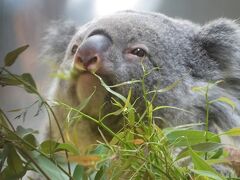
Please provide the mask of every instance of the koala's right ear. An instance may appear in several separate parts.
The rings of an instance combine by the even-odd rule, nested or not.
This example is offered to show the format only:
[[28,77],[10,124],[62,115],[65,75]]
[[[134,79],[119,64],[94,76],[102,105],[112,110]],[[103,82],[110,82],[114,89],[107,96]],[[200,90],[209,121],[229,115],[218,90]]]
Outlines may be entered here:
[[239,71],[240,65],[240,25],[235,22],[231,20],[222,18],[211,22],[207,24],[202,27],[197,35],[196,39],[201,46],[206,52],[208,56],[218,64],[221,69],[222,70],[227,73],[233,73],[233,70]]
[[76,27],[74,23],[73,22],[55,21],[53,22],[52,22],[50,26],[45,33],[45,34],[42,40],[41,46],[40,59],[41,59],[50,63],[54,65],[58,65],[63,61],[67,47],[73,36],[76,32]]
[[[221,83],[221,87],[228,89],[233,93],[234,93],[236,97],[240,98],[240,26],[234,21],[227,19],[222,18],[211,22],[203,26],[198,33],[196,37],[197,42],[200,46],[204,57],[207,55],[211,60],[217,64],[221,73],[221,79],[224,80],[224,84]],[[208,63],[210,62],[206,62],[206,64]]]

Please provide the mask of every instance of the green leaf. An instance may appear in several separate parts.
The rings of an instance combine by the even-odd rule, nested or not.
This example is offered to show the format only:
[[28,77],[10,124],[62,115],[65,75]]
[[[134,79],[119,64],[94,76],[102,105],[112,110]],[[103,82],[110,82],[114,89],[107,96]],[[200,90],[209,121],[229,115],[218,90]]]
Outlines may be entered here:
[[79,155],[80,151],[79,153],[79,149],[74,146],[74,145],[66,143],[62,143],[57,146],[55,151],[60,151],[65,150],[74,154],[75,155]]
[[148,112],[147,113],[149,114],[147,114],[149,122],[151,123],[151,122],[153,118],[153,107],[152,103],[148,101],[147,103],[148,105],[147,109],[148,107]]
[[35,82],[31,75],[32,74],[26,73],[25,73],[21,75],[22,79],[29,85],[25,85],[24,83],[24,87],[27,92],[31,93],[35,93],[32,88],[35,88],[33,89],[37,90],[37,87]]
[[20,135],[18,136],[23,137],[27,135],[28,134],[36,133],[38,131],[36,131],[31,128],[25,128],[20,125],[18,127],[17,125],[16,131],[17,135]]
[[5,86],[14,86],[23,85],[24,89],[28,92],[31,93],[35,93],[34,90],[37,90],[37,87],[35,82],[30,73],[25,73],[20,76],[15,74],[0,74],[0,85]]
[[117,133],[116,135],[117,137],[115,137],[114,136],[110,142],[111,145],[115,145],[119,143],[119,139],[117,138],[118,136],[119,138],[124,139],[126,134],[123,130],[122,132]]
[[104,144],[100,144],[98,145],[97,146],[97,147],[91,151],[90,150],[90,154],[100,155],[107,154],[107,153],[109,150]]
[[233,128],[229,130],[224,132],[223,135],[234,136],[240,136],[240,128]]
[[199,86],[194,86],[190,89],[194,92],[205,93],[209,90],[221,83],[224,81],[222,80],[218,80],[220,81],[217,81],[213,83],[208,83],[207,85]]
[[[12,76],[8,74],[0,74],[0,85],[4,86],[8,86],[6,85],[10,86],[14,86],[21,85],[21,82]],[[20,76],[16,75],[14,75],[18,77]]]
[[111,88],[119,87],[120,86],[129,85],[137,83],[140,83],[142,81],[140,80],[133,80],[129,81],[126,81],[122,83],[109,86]]
[[[226,179],[222,176],[213,168],[196,153],[190,148],[189,148],[193,164],[194,164],[194,170],[198,170],[205,171],[205,173],[200,175],[209,177],[210,174],[211,178],[214,174],[215,178],[213,179],[220,180],[224,180]],[[209,172],[209,174],[206,173]]]
[[176,81],[168,86],[165,87],[161,89],[148,92],[148,94],[151,93],[157,93],[155,92],[159,93],[162,93],[167,92],[171,90],[177,86],[181,81],[182,80],[177,80],[179,81]]
[[223,147],[223,144],[219,143],[211,142],[203,142],[205,143],[200,143],[192,146],[192,149],[196,151],[207,152],[214,151],[219,149]]
[[[216,151],[216,152],[213,157],[210,158],[217,158],[221,155],[222,155],[223,150],[221,149],[223,146],[224,145],[220,143],[206,142],[205,143],[201,143],[191,146],[191,148],[195,151],[203,152],[207,152]],[[184,148],[186,149],[181,150],[179,154],[177,155],[176,160],[178,160],[186,157],[189,156],[189,148]]]
[[135,122],[135,112],[133,108],[130,108],[128,114],[128,120],[129,124],[131,127],[134,126]]
[[190,114],[194,114],[191,112],[177,107],[171,106],[158,106],[154,108],[153,111],[159,110],[162,109],[173,109],[185,112]]
[[175,161],[177,161],[188,156],[189,156],[189,149],[187,148],[184,149],[179,152],[181,153],[178,153],[177,157],[176,155]]
[[195,86],[190,89],[194,92],[202,92],[200,93],[206,92],[207,88],[207,86]]
[[71,77],[72,71],[68,72],[70,71],[58,71],[55,73],[50,74],[50,76],[54,78],[58,78],[64,80],[70,80],[72,76]]
[[[168,135],[167,133],[166,136],[169,142],[174,144],[174,145],[178,147],[180,146],[184,146],[195,145],[197,144],[206,142],[206,133],[205,131],[195,130],[174,130],[169,132],[168,131]],[[219,143],[221,142],[220,138],[215,134],[211,132],[208,132],[208,142],[212,142]]]
[[233,110],[237,107],[236,106],[235,102],[234,102],[229,98],[225,97],[221,97],[219,98],[218,98],[209,102],[210,104],[216,102],[222,102],[227,104],[231,106]]
[[[23,135],[23,140],[24,140],[30,144],[34,147],[37,147],[37,142],[35,136],[32,134],[28,134],[24,136]],[[32,148],[28,146],[26,146],[26,150],[27,149],[31,151],[35,148]]]
[[[11,174],[10,175],[13,179],[13,177],[17,178],[21,178],[26,173],[26,169],[24,168],[22,159],[19,156],[14,147],[9,145],[8,150],[9,150],[7,160],[8,168],[12,169],[11,170]],[[7,178],[11,179],[10,177]]]
[[20,54],[26,50],[29,46],[30,45],[27,45],[20,47],[8,53],[5,57],[4,62],[5,66],[11,66],[15,61]]
[[221,154],[222,156],[224,152],[222,148],[218,149],[215,153],[216,154],[214,154],[209,158],[212,159],[216,159],[220,158]]
[[80,105],[77,109],[80,111],[81,111],[87,106],[89,102],[92,98],[96,91],[96,88],[94,88],[94,90],[91,95],[82,101]]
[[[2,110],[0,108],[0,127],[3,126],[7,128],[9,128],[7,121],[4,115]],[[0,132],[1,132],[1,131],[0,130]]]
[[5,159],[6,161],[9,151],[9,146],[6,142],[4,145],[3,143],[3,149],[4,150],[0,151],[1,152],[0,155],[0,172],[2,172],[2,168],[4,167]]
[[217,180],[222,180],[222,176],[221,178],[220,176],[215,174],[215,173],[208,171],[202,170],[198,170],[190,169],[192,172],[201,176],[207,177]]
[[103,165],[97,173],[94,179],[95,180],[102,180],[107,178],[104,178],[104,167]]
[[135,122],[135,114],[134,109],[131,104],[130,100],[131,100],[132,93],[132,89],[131,87],[128,93],[128,96],[123,109],[124,110],[126,109],[127,110],[128,118],[127,117],[130,126],[133,126]]
[[43,142],[42,142],[40,146],[40,150],[44,153],[48,154],[52,154],[56,152],[56,148],[58,147],[59,143],[55,141],[51,140],[47,140]]
[[126,102],[126,98],[120,94],[114,91],[103,81],[101,77],[95,74],[94,74],[100,81],[102,86],[110,93],[114,95],[120,99],[124,102]]
[[34,159],[40,168],[46,173],[48,177],[52,177],[49,179],[54,180],[63,180],[68,179],[68,177],[63,171],[58,168],[56,164],[55,164],[50,160],[46,158],[43,156],[40,155],[34,158]]
[[73,179],[76,180],[83,180],[84,171],[84,167],[80,165],[77,165],[74,170],[73,175]]
[[230,161],[226,158],[220,158],[216,159],[209,159],[205,161],[210,165],[219,164],[228,164],[229,162]]

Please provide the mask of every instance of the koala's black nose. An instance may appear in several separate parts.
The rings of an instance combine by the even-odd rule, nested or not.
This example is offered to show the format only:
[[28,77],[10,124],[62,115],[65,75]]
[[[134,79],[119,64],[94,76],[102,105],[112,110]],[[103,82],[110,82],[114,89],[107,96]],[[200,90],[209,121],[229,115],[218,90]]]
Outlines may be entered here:
[[111,45],[111,41],[107,36],[98,34],[100,35],[95,35],[91,36],[84,41],[80,46],[77,51],[75,55],[74,64],[74,66],[78,69],[82,70],[97,71],[100,67],[102,63],[103,59],[103,55]]

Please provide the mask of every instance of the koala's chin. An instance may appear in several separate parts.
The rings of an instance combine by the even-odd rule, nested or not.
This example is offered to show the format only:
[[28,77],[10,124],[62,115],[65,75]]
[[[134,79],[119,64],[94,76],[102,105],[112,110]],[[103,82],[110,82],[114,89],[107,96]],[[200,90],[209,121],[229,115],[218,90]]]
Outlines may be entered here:
[[91,116],[97,117],[100,111],[101,111],[101,107],[103,106],[107,92],[103,86],[101,84],[99,79],[91,73],[89,72],[83,72],[78,76],[76,86],[76,94],[80,103],[87,103],[85,108],[84,108],[83,112]]

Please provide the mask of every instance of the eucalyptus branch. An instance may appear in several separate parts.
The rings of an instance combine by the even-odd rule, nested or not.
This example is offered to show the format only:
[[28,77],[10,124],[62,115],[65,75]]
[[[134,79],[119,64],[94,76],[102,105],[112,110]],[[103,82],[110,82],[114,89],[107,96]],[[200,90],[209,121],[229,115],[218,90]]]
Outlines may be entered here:
[[60,165],[54,163],[56,162],[52,161],[53,160],[46,155],[46,154],[39,150],[31,144],[22,138],[17,135],[17,134],[12,132],[9,128],[4,126],[0,124],[0,126],[4,128],[4,129],[8,131],[8,133],[9,133],[15,137],[24,145],[25,145],[30,148],[37,152],[44,157],[50,160],[62,171],[71,179],[72,179],[71,174],[70,174],[63,169]]
[[[7,73],[22,84],[28,87],[33,93],[37,95],[48,111],[49,109],[52,114],[57,126],[60,133],[61,138],[63,142],[64,143],[65,143],[65,139],[63,134],[58,120],[49,104],[46,102],[37,90],[37,89],[30,84],[22,80],[15,75],[13,74],[4,67],[1,67],[1,69]],[[70,163],[68,159],[68,154],[66,150],[65,152],[67,160],[69,174],[71,174],[71,172]]]
[[[209,90],[209,83],[206,88],[205,96],[206,110],[205,125],[205,137],[206,135],[205,139],[207,143],[208,142],[208,138],[209,124],[209,104],[210,106],[208,94]],[[206,152],[204,156],[205,160],[207,160],[208,153]]]

